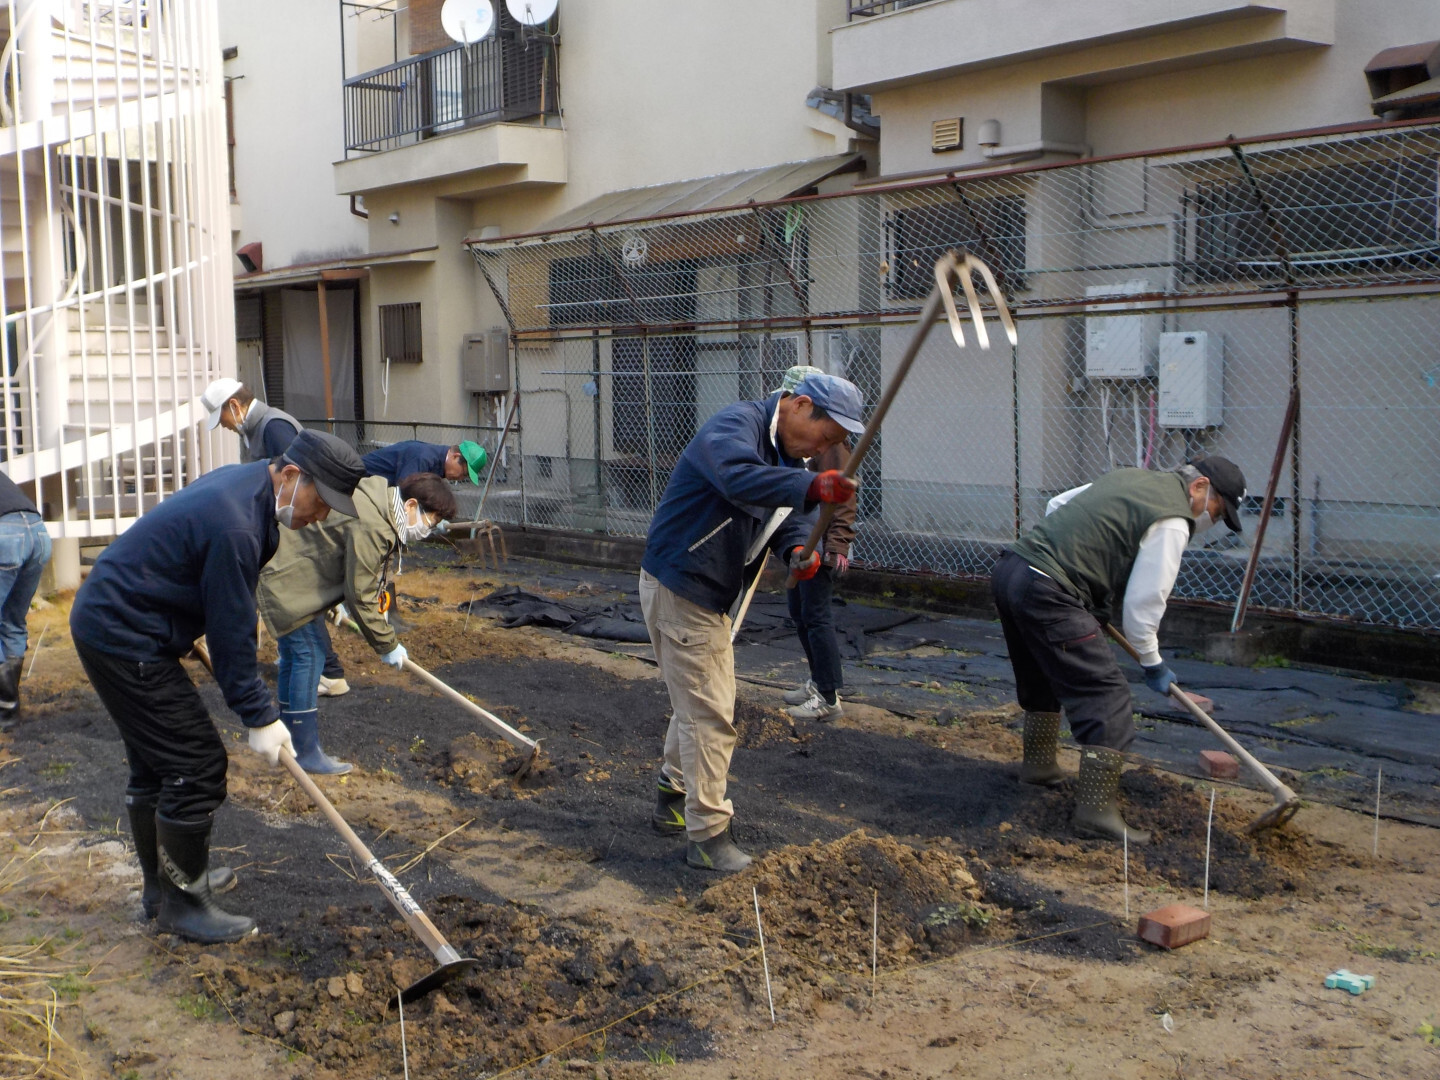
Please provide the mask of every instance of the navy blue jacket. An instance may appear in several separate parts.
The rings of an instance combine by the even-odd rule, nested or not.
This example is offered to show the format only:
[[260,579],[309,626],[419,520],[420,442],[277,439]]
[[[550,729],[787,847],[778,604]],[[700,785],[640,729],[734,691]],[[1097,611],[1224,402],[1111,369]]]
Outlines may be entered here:
[[804,468],[802,459],[785,458],[770,439],[770,422],[780,397],[775,395],[765,402],[741,402],[725,407],[707,420],[683,451],[649,527],[642,567],[674,593],[710,611],[726,613],[745,585],[745,556],[766,525],[774,508],[788,506],[794,509],[772,537],[767,547],[784,559],[788,550],[805,542],[815,521],[814,504],[807,504],[806,493],[814,475]]
[[398,486],[401,480],[416,473],[428,472],[444,477],[445,461],[450,447],[416,440],[408,440],[382,447],[365,455],[362,459],[368,475],[384,477],[391,486]]
[[217,468],[160,503],[104,549],[76,596],[69,619],[74,640],[122,659],[145,663],[185,655],[199,636],[206,635],[216,677],[228,706],[250,727],[264,726],[279,718],[275,704],[258,671],[256,590],[261,567],[271,559],[278,545],[274,490],[266,462]]

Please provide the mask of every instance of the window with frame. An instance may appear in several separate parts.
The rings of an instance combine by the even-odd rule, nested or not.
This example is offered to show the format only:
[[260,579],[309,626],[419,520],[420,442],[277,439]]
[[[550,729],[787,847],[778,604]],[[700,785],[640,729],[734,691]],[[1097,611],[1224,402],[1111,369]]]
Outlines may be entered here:
[[422,363],[422,337],[421,304],[416,302],[379,305],[381,357],[395,363]]
[[927,296],[934,284],[934,263],[950,249],[964,249],[989,262],[1006,289],[1019,290],[1025,288],[1026,250],[1026,208],[1024,195],[995,195],[980,197],[970,195],[965,203],[955,202],[908,208],[893,212],[886,221],[890,270],[887,280],[887,295],[892,299],[918,299]]
[[1243,178],[1197,184],[1187,198],[1190,227],[1194,237],[1190,268],[1192,280],[1284,279],[1284,266],[1278,254],[1276,229],[1295,274],[1302,278],[1417,266],[1434,266],[1440,263],[1440,224],[1437,220],[1437,163],[1433,158],[1381,159],[1310,167],[1268,168],[1262,155],[1251,159],[1257,182],[1273,213],[1274,227],[1259,206],[1252,184]]

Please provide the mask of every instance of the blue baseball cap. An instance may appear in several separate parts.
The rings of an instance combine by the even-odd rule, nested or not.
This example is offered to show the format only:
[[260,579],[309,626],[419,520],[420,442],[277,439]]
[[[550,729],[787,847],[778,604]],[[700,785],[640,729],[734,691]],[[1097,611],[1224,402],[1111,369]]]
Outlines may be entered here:
[[794,396],[807,396],[818,406],[825,410],[833,419],[849,432],[860,435],[865,429],[863,414],[863,398],[857,387],[846,379],[822,373],[807,374],[793,389]]

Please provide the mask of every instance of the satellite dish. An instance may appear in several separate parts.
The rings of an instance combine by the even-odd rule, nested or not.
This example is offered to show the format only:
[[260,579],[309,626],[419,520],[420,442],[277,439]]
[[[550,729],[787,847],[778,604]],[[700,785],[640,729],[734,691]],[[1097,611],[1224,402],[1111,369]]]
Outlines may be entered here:
[[491,34],[495,23],[495,12],[489,0],[444,0],[441,12],[441,23],[444,31],[453,41],[468,45],[477,43]]
[[527,26],[538,26],[548,22],[557,10],[559,0],[506,0],[507,9],[515,20]]

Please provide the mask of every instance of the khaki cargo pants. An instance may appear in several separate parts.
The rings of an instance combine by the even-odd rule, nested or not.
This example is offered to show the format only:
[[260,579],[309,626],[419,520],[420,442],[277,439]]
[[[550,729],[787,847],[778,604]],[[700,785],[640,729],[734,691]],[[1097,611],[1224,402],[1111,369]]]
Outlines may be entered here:
[[659,667],[668,689],[672,711],[664,746],[663,775],[675,789],[686,792],[685,815],[688,837],[697,843],[724,832],[733,816],[733,804],[725,797],[728,770],[736,741],[733,719],[735,687],[729,616],[708,611],[674,593],[642,569],[639,586],[642,611]]

